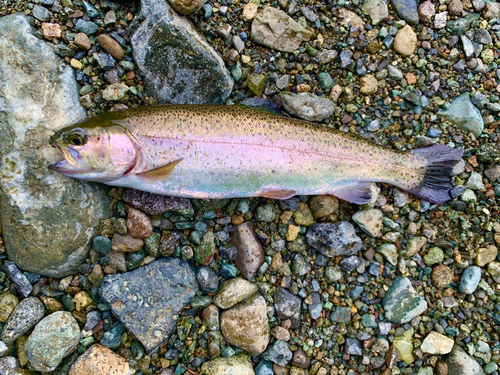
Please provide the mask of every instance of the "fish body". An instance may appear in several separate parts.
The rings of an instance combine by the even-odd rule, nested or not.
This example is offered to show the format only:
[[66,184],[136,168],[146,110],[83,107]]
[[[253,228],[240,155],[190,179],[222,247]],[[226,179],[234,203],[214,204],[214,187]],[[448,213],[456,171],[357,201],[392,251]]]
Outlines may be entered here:
[[54,135],[51,143],[60,149],[66,159],[49,167],[54,170],[75,178],[102,182],[114,186],[122,186],[165,195],[196,198],[266,197],[284,199],[296,195],[331,194],[353,203],[365,203],[370,200],[369,183],[374,182],[385,182],[415,194],[431,202],[440,203],[450,199],[448,192],[451,187],[449,179],[452,168],[461,158],[461,151],[440,145],[408,152],[394,151],[327,127],[240,106],[194,105],[167,105],[169,106],[144,107],[109,113],[66,127]]

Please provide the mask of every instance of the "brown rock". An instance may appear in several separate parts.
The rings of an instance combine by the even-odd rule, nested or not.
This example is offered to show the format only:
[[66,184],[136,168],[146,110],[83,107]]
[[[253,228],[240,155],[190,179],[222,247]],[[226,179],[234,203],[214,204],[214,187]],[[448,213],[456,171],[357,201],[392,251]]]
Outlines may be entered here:
[[442,289],[446,287],[453,281],[454,273],[453,269],[452,269],[445,265],[441,265],[434,267],[433,271],[432,269],[431,277],[434,284],[437,288]]
[[290,339],[290,335],[289,331],[285,328],[281,326],[276,326],[271,330],[271,334],[278,340],[289,341]]
[[380,46],[378,41],[376,40],[374,40],[368,44],[366,48],[367,52],[368,52],[371,54],[376,54],[379,50]]
[[280,252],[277,252],[273,257],[271,263],[269,267],[269,271],[272,272],[277,270],[281,268],[282,264],[283,266],[282,256]]
[[264,261],[264,251],[256,236],[253,223],[250,220],[244,223],[235,227],[233,232],[231,232],[231,243],[238,249],[238,257],[235,264],[246,279],[252,278],[257,272]]
[[338,212],[339,204],[338,198],[331,195],[320,195],[314,196],[309,200],[309,206],[312,213],[315,219],[325,217],[335,212]]
[[408,84],[409,85],[413,85],[417,83],[417,81],[416,76],[412,73],[407,73],[405,78]]
[[375,94],[378,88],[378,82],[376,78],[372,75],[371,74],[367,74],[366,76],[361,77],[360,82],[360,93],[364,95],[371,95]]
[[449,374],[448,367],[447,363],[441,360],[437,360],[439,361],[436,364],[436,374],[439,375],[447,375]]
[[164,256],[167,257],[171,256],[176,250],[180,243],[180,234],[175,232],[171,232],[164,237],[161,244],[159,252]]
[[94,286],[98,286],[102,283],[104,276],[101,266],[97,263],[93,268],[92,272],[87,276],[89,280]]
[[251,21],[256,16],[258,9],[258,5],[254,3],[250,2],[244,6],[242,14],[242,18],[247,22]]
[[137,208],[149,215],[155,215],[164,214],[170,212],[180,213],[185,215],[185,212],[192,211],[192,205],[190,200],[186,198],[173,197],[155,194],[132,189],[125,189],[123,193],[123,200],[135,208]]
[[459,16],[464,10],[461,0],[453,0],[449,3],[448,8],[448,12],[450,16]]
[[176,10],[180,13],[184,15],[188,15],[196,12],[203,6],[204,2],[204,0],[169,0],[169,1]]
[[108,266],[116,271],[125,272],[127,271],[125,254],[122,252],[116,251],[112,251],[106,255],[109,257]]
[[477,250],[477,254],[475,260],[475,264],[480,267],[482,267],[492,262],[494,262],[498,254],[498,250],[496,246],[490,245],[486,245],[486,247]]
[[417,36],[410,25],[406,25],[401,29],[400,29],[396,35],[394,42],[394,46],[393,47],[396,52],[403,56],[411,56],[414,52],[416,48],[417,44]]
[[19,301],[18,297],[12,294],[8,293],[3,293],[1,294],[0,295],[0,322],[5,323],[11,314],[14,309],[17,305]]
[[130,234],[125,235],[121,235],[115,232],[112,239],[112,250],[116,251],[125,252],[134,252],[138,251],[143,247],[143,243],[142,239],[134,239]]
[[422,2],[419,6],[418,10],[419,18],[422,23],[425,23],[429,21],[434,16],[435,12],[435,7],[433,3],[429,0]]
[[118,60],[122,60],[124,56],[124,51],[120,44],[113,38],[111,36],[104,34],[102,34],[98,36],[97,40],[101,47],[112,56],[116,59]]
[[83,50],[87,51],[90,50],[91,46],[91,42],[87,35],[84,33],[77,33],[75,37],[73,43]]
[[59,24],[53,23],[44,23],[46,22],[42,23],[42,31],[44,38],[48,40],[52,40],[55,38],[61,38],[62,34],[62,31]]
[[127,213],[127,227],[129,232],[131,236],[138,239],[142,239],[150,237],[153,231],[153,227],[151,219],[147,215],[141,211],[132,207],[132,206],[126,204],[125,206]]
[[261,295],[257,293],[246,301],[239,304],[228,310],[222,312],[220,321],[221,331],[227,342],[235,346],[243,349],[255,355],[261,354],[266,348],[270,339],[270,331],[267,313],[267,305],[265,300]]
[[95,344],[77,359],[70,368],[69,375],[92,375],[96,374],[103,375],[129,375],[131,372],[128,362],[122,357],[118,355],[111,350],[99,344]]

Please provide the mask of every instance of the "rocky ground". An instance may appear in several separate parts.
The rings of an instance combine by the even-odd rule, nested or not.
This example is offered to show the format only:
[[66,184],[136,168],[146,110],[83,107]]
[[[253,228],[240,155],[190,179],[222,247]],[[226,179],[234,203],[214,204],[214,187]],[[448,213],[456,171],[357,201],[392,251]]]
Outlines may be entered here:
[[[120,1],[102,0],[0,1],[0,182],[1,190],[0,271],[0,374],[257,374],[323,375],[330,374],[395,374],[442,375],[497,374],[500,360],[500,256],[500,183],[500,3],[486,0],[416,1],[409,0],[297,1],[178,1],[172,4],[184,17],[163,0]],[[46,166],[60,157],[47,143],[54,130],[82,118],[113,110],[158,103],[236,103],[248,97],[265,97],[297,117],[356,134],[394,149],[406,150],[441,143],[465,150],[464,163],[456,166],[451,202],[434,206],[387,185],[372,186],[376,199],[366,206],[350,205],[331,196],[296,197],[283,201],[248,199],[209,201],[162,197],[72,180],[48,172]]]

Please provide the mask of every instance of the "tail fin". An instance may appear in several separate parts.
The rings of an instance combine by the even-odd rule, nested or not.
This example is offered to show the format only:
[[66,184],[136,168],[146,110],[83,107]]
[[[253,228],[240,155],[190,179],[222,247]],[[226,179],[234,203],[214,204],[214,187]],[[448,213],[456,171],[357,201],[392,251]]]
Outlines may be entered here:
[[438,204],[443,203],[451,199],[449,192],[453,187],[450,181],[451,173],[454,167],[461,159],[464,151],[443,145],[436,145],[434,146],[412,150],[411,154],[427,159],[428,163],[424,170],[424,176],[419,186],[412,189],[408,189],[409,192],[429,202]]

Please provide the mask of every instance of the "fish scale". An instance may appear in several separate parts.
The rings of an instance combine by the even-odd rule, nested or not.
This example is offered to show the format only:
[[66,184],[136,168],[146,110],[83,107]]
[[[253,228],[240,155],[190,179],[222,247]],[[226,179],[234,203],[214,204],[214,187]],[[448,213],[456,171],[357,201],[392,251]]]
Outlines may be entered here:
[[[449,199],[448,191],[451,187],[449,180],[452,167],[461,159],[461,151],[441,145],[409,152],[391,150],[369,142],[358,136],[353,136],[328,127],[241,106],[193,105],[170,105],[154,107],[145,107],[104,114],[60,130],[52,140],[66,156],[65,147],[79,153],[73,161],[74,167],[68,176],[99,181],[115,186],[124,186],[160,194],[196,198],[224,198],[262,196],[274,198],[286,198],[293,195],[331,194],[354,203],[366,203],[369,199],[369,182],[384,182],[400,187],[432,202],[441,202]],[[97,149],[103,149],[101,136],[108,133],[110,158],[120,160],[103,166],[96,157]],[[82,133],[86,143],[82,145],[72,145],[70,139],[75,131]],[[77,158],[93,173],[78,173]],[[121,165],[129,159],[126,169]]]

